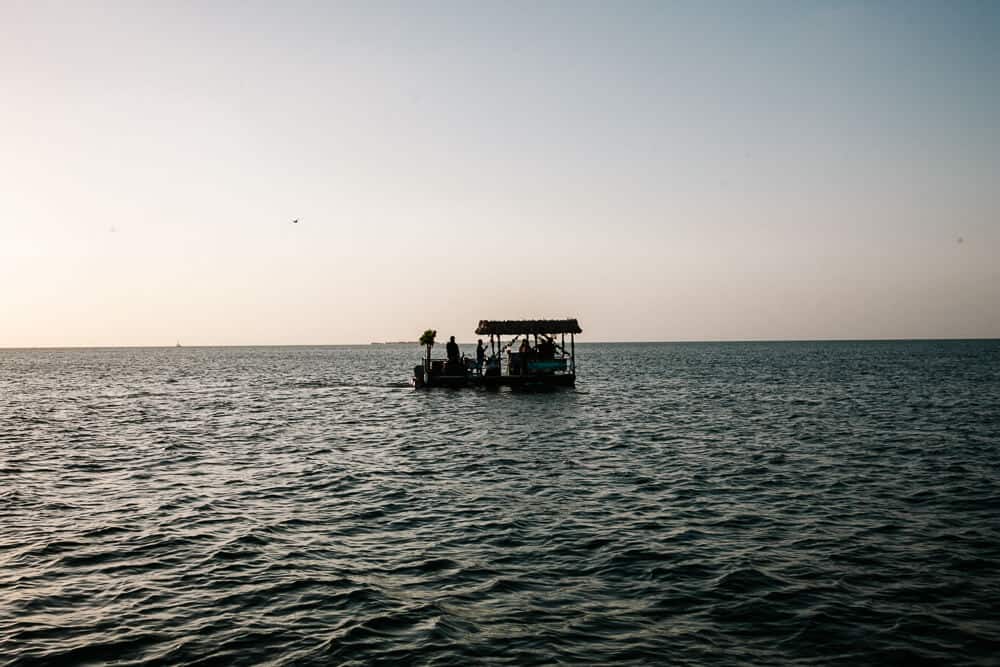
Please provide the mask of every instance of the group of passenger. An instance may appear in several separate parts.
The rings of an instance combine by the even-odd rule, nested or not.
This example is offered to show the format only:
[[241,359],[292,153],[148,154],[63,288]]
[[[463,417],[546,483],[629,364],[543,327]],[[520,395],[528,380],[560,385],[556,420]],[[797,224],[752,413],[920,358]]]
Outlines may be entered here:
[[[447,360],[449,364],[460,364],[464,363],[454,336],[451,336],[449,341],[446,345]],[[481,375],[486,356],[486,348],[481,338],[477,342],[475,368]]]
[[[551,338],[545,338],[535,346],[531,346],[526,335],[519,346],[517,359],[511,358],[511,372],[520,373],[529,360],[550,360],[555,358],[556,352],[556,342]],[[449,366],[458,366],[467,367],[465,359],[461,356],[459,347],[452,335],[446,345],[447,361]],[[477,373],[482,374],[487,350],[482,339],[478,339],[474,369]],[[491,365],[495,365],[495,360],[491,357]]]
[[556,352],[556,345],[554,340],[550,338],[545,338],[535,346],[531,346],[527,336],[522,341],[516,355],[512,354],[510,360],[509,365],[511,374],[521,374],[525,373],[528,367],[528,363],[535,360],[551,360],[555,358]]
[[518,351],[523,359],[538,359],[549,360],[555,358],[556,348],[555,341],[549,338],[543,340],[534,347],[531,346],[526,336],[522,341]]

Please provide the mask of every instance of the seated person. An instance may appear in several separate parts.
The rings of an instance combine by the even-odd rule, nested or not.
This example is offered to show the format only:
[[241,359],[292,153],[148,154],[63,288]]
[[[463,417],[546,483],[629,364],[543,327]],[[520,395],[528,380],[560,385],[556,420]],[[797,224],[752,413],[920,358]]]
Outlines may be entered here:
[[486,375],[500,375],[499,360],[496,355],[491,355],[486,362],[486,369],[485,371]]

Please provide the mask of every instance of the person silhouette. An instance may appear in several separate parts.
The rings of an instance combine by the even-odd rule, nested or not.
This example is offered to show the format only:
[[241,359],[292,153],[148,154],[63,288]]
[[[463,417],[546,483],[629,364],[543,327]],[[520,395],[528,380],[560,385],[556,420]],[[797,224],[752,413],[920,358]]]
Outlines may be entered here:
[[459,347],[455,341],[455,337],[451,336],[449,341],[446,345],[447,358],[449,363],[459,363]]
[[477,370],[481,375],[486,353],[486,349],[482,339],[479,338],[476,350],[476,362]]
[[527,336],[521,342],[518,352],[518,374],[525,374],[527,371],[527,364],[528,360],[532,355],[532,351]]

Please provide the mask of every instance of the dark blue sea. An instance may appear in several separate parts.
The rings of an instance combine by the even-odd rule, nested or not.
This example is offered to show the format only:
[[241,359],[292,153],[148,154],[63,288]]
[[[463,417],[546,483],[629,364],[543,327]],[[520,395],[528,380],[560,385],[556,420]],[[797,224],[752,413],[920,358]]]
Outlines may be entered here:
[[577,389],[540,394],[408,388],[407,378],[423,352],[416,346],[0,350],[0,664],[426,664],[690,664],[1000,664],[1000,342],[992,341],[861,342],[580,345]]

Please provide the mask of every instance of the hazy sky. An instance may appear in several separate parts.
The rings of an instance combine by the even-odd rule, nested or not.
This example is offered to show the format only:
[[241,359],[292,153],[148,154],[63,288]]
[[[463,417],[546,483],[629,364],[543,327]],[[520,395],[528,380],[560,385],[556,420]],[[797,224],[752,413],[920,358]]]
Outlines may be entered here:
[[690,340],[1000,336],[1000,2],[526,2],[522,3],[54,2],[0,0],[0,346],[343,343],[416,338],[428,326],[469,341],[478,319],[577,315],[589,340]]

